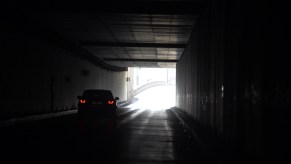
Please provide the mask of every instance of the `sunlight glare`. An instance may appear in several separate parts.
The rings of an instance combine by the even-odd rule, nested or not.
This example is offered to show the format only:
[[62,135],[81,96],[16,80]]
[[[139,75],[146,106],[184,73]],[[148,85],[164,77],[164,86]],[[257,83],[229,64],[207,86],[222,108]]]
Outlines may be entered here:
[[139,94],[135,97],[137,100],[137,101],[129,106],[129,107],[134,108],[144,109],[159,110],[163,110],[168,109],[175,106],[175,86],[158,86],[147,90]]

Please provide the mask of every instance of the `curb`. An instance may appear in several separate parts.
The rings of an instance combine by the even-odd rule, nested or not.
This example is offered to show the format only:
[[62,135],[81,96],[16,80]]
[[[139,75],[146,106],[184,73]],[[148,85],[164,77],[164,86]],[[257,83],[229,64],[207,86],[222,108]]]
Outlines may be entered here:
[[[233,160],[233,156],[234,154],[228,150],[227,151],[228,147],[219,141],[214,134],[208,134],[208,136],[212,137],[211,140],[207,140],[201,133],[204,133],[199,131],[196,127],[195,129],[192,124],[196,124],[190,121],[191,118],[190,117],[187,119],[188,116],[184,115],[184,113],[176,112],[180,110],[180,109],[173,107],[174,108],[170,108],[170,110],[176,117],[179,121],[182,126],[186,129],[193,135],[194,139],[198,141],[198,142],[206,153],[208,153],[209,156],[213,158],[220,163],[227,164],[234,162]],[[205,127],[200,127],[203,128],[207,128]],[[227,156],[230,155],[231,157]]]
[[196,141],[198,141],[198,142],[204,150],[204,151],[208,152],[212,157],[214,153],[212,152],[199,136],[195,130],[189,126],[189,124],[184,121],[184,119],[174,110],[177,108],[173,107],[175,108],[170,108],[170,110],[175,116],[179,121],[180,123],[183,127],[185,129],[191,133]]

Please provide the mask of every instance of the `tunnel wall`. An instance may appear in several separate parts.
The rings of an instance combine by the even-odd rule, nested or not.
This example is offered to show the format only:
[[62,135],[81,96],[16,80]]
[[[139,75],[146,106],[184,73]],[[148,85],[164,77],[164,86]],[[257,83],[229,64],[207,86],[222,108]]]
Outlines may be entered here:
[[192,32],[192,36],[183,55],[177,64],[177,96],[176,103],[178,108],[185,112],[197,122],[212,130],[216,134],[226,143],[238,150],[241,154],[245,154],[251,159],[275,163],[279,160],[283,163],[290,160],[287,146],[283,146],[289,142],[288,136],[287,126],[290,122],[286,116],[290,114],[290,79],[288,74],[290,74],[290,64],[287,63],[287,55],[289,51],[287,47],[287,37],[286,18],[287,14],[282,5],[269,4],[267,1],[263,2],[253,1],[251,6],[247,1],[229,1],[209,1],[209,5],[200,16],[196,26]]
[[[185,111],[196,120],[214,129],[219,133],[223,133],[223,88],[223,56],[224,44],[223,38],[225,33],[224,30],[224,22],[223,13],[221,12],[211,15],[211,8],[207,8],[199,18],[197,24],[192,33],[191,38],[182,56],[177,64],[176,74],[177,80],[177,107]],[[213,10],[217,10],[215,7]]]
[[97,89],[107,89],[112,90],[114,96],[119,97],[121,102],[127,99],[127,90],[126,81],[127,71],[116,72],[103,69],[85,59],[80,57],[72,51],[48,41],[45,37],[35,34],[31,31],[26,31],[21,24],[16,24],[9,24],[1,34],[1,97],[0,103],[1,105],[0,115],[2,120],[32,115],[62,111],[66,110],[75,109],[78,101],[77,96],[82,94],[83,90],[92,88]]

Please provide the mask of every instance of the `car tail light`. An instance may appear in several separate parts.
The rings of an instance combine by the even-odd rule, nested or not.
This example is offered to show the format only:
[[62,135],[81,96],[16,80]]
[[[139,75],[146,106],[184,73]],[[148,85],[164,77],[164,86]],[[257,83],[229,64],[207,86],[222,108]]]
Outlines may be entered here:
[[86,103],[86,100],[85,99],[81,99],[78,101],[82,104]]
[[111,105],[114,104],[115,101],[113,100],[109,100],[107,103]]

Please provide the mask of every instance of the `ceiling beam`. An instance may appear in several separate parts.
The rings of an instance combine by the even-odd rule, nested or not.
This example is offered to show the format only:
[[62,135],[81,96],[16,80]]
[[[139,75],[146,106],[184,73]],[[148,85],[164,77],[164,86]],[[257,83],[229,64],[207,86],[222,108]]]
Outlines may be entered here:
[[8,34],[9,32],[8,28],[13,30],[16,29],[20,31],[37,38],[44,39],[52,43],[52,44],[63,48],[82,58],[87,60],[97,66],[107,70],[114,71],[128,71],[128,67],[120,67],[112,65],[106,63],[101,59],[93,54],[92,53],[69,38],[62,35],[56,31],[55,30],[43,25],[43,24],[30,18],[29,16],[24,13],[18,14],[19,13],[15,13],[8,16],[10,16],[8,20],[7,24],[5,19],[4,24],[8,26],[7,30]]
[[130,14],[157,14],[186,15],[184,14],[191,15],[199,15],[202,9],[205,5],[207,1],[134,1],[130,1],[126,0],[122,1],[90,1],[83,0],[81,3],[72,1],[66,2],[59,1],[55,4],[45,5],[37,3],[33,3],[28,5],[27,3],[28,2],[17,4],[23,8],[24,6],[28,9],[47,11],[73,12],[78,12],[78,13],[82,12],[89,13],[107,13]]
[[139,59],[123,58],[103,58],[104,61],[124,61],[139,62],[163,62],[174,63],[178,62],[178,60],[174,60],[170,59],[166,60],[168,59]]
[[113,47],[141,47],[164,48],[185,48],[187,44],[178,44],[160,43],[134,43],[116,42],[103,42],[87,41],[83,41],[78,43],[84,46],[96,46]]

